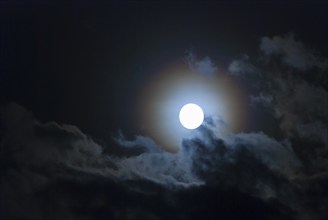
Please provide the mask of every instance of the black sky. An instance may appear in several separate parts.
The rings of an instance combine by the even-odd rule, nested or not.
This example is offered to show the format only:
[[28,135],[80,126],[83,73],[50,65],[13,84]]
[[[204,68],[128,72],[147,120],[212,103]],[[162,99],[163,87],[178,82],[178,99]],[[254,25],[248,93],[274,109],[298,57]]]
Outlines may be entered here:
[[[232,219],[268,219],[327,220],[328,188],[328,102],[327,58],[328,52],[328,4],[323,1],[296,2],[292,1],[112,1],[105,2],[87,1],[57,2],[53,1],[0,1],[0,48],[1,176],[1,219]],[[141,92],[160,71],[177,63],[184,63],[190,50],[201,60],[208,56],[220,70],[233,77],[242,85],[249,100],[248,126],[243,132],[226,139],[216,137],[208,124],[203,125],[194,137],[182,141],[179,155],[167,153],[149,141],[153,137],[137,136],[141,133],[137,109]]]
[[304,41],[319,49],[323,54],[327,54],[327,16],[325,3],[290,3],[276,2],[272,3],[250,2],[206,2],[198,3],[180,2],[141,2],[135,1],[104,3],[85,2],[81,3],[29,2],[4,1],[1,8],[1,56],[2,64],[1,97],[4,102],[15,101],[21,103],[33,112],[42,120],[51,120],[75,124],[94,136],[104,137],[109,131],[132,126],[134,118],[134,107],[136,96],[149,77],[171,62],[182,60],[186,50],[192,49],[202,56],[215,57],[225,65],[245,52],[255,54],[260,37],[295,32]]

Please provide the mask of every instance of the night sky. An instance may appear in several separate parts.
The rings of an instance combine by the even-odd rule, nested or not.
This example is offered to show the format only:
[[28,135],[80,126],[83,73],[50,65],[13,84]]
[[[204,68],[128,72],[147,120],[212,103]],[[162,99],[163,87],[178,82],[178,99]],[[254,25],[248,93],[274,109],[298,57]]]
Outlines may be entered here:
[[[90,219],[141,220],[191,219],[328,220],[328,4],[323,1],[309,1],[305,3],[290,1],[116,1],[8,1],[0,1],[0,150],[1,172],[0,218],[32,220]],[[197,104],[204,110],[205,118],[201,126],[193,130],[186,129],[179,122],[179,111],[183,105],[191,102]]]

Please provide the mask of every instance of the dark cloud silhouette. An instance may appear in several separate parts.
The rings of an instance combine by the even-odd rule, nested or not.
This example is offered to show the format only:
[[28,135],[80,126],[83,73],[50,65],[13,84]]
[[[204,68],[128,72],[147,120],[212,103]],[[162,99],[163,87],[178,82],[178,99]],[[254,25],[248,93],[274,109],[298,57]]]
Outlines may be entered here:
[[[324,58],[317,52],[304,45],[301,41],[295,40],[294,34],[288,34],[283,36],[266,37],[262,38],[260,48],[264,55],[267,56],[265,63],[257,63],[256,71],[250,71],[249,66],[256,66],[248,61],[247,65],[239,69],[240,72],[252,72],[250,73],[258,76],[253,78],[249,83],[253,85],[252,94],[250,95],[250,100],[253,107],[257,107],[260,105],[269,110],[274,118],[279,119],[280,129],[286,138],[292,139],[294,141],[296,139],[307,141],[307,144],[297,144],[297,146],[293,145],[294,151],[302,155],[301,157],[306,160],[309,166],[308,168],[311,172],[317,172],[318,169],[327,170],[327,161],[324,158],[327,156],[328,144],[327,140],[328,110],[327,100],[328,100],[327,85],[326,85],[327,77],[324,74],[327,70],[327,59]],[[278,65],[277,63],[273,66],[267,63],[266,62],[275,62],[275,58],[271,56],[278,55],[283,65]],[[283,65],[288,65],[294,68],[294,71],[286,70]],[[309,75],[314,76],[309,80]]]
[[[319,62],[314,53],[291,35],[262,38],[260,49],[265,59],[257,59],[253,64],[248,56],[231,62],[229,68],[230,74],[237,78],[242,78],[245,84],[249,84],[250,104],[255,112],[257,108],[267,110],[279,126],[280,137],[261,131],[252,131],[218,137],[215,133],[215,127],[224,125],[224,119],[215,120],[215,116],[206,118],[206,123],[191,133],[190,137],[184,139],[178,153],[170,153],[165,151],[149,137],[140,134],[129,140],[120,130],[113,138],[117,148],[123,150],[116,154],[109,154],[106,150],[109,146],[101,146],[75,126],[63,125],[53,122],[42,123],[20,105],[12,103],[4,107],[1,111],[2,130],[1,145],[2,178],[1,185],[2,215],[7,219],[180,219],[245,219],[279,219],[322,220],[327,219],[328,200],[327,185],[328,181],[327,110],[328,95],[324,80],[319,80],[324,70],[324,62]],[[216,68],[210,57],[198,62],[192,57],[193,67],[205,75],[215,74]],[[320,76],[309,81],[303,71],[312,71]],[[288,65],[295,70],[286,69],[284,65]],[[304,59],[309,59],[306,63],[302,63]]]
[[[239,134],[223,139],[217,138],[207,126],[203,126],[192,138],[184,140],[180,151],[177,155],[161,151],[145,151],[138,155],[117,158],[104,154],[101,147],[75,127],[53,123],[42,124],[34,119],[31,114],[18,105],[12,103],[3,111],[6,119],[6,132],[2,142],[4,167],[3,197],[6,217],[11,218],[53,219],[65,217],[72,219],[88,219],[93,217],[119,219],[197,219],[201,214],[210,218],[224,217],[236,220],[246,213],[254,219],[268,218],[274,216],[278,219],[290,219],[294,215],[304,216],[304,211],[312,216],[311,210],[302,203],[307,201],[307,194],[324,192],[321,182],[325,183],[327,176],[323,174],[317,177],[301,176],[302,164],[295,155],[288,141],[278,142],[262,133]],[[146,146],[153,141],[148,138],[139,136],[133,141],[127,141],[121,134],[116,140],[125,147],[132,147],[145,144],[145,149],[154,148],[158,145]],[[218,201],[221,206],[217,212],[212,209]],[[249,213],[256,206],[263,207],[261,211],[256,209]],[[157,207],[170,210],[170,214]],[[189,210],[186,204],[197,209]],[[321,208],[313,207],[314,210],[326,207],[321,203]],[[240,214],[232,214],[238,209]],[[18,214],[15,210],[21,210]],[[309,188],[310,182],[313,187]]]

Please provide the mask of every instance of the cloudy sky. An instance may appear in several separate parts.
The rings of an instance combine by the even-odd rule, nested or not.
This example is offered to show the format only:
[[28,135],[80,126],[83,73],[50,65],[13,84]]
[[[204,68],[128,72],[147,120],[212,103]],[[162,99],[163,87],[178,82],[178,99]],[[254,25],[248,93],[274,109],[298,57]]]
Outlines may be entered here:
[[[1,172],[0,211],[1,219],[50,220],[73,219],[157,220],[176,219],[215,219],[328,220],[328,44],[328,4],[316,0],[307,3],[256,1],[185,2],[163,1],[119,1],[109,2],[82,1],[66,3],[39,1],[1,1],[0,6],[0,147]],[[183,105],[190,102],[198,104],[203,110],[205,118],[200,127],[189,131],[180,124],[179,111]]]

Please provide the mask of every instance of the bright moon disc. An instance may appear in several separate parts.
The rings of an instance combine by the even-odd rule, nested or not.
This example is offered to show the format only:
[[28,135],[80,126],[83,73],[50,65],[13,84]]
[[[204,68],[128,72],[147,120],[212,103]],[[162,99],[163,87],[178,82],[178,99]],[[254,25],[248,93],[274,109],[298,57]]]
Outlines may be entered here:
[[204,114],[202,108],[196,104],[190,103],[185,105],[181,108],[179,115],[179,119],[181,123],[185,128],[190,129],[195,129],[199,127],[203,122],[204,118]]

